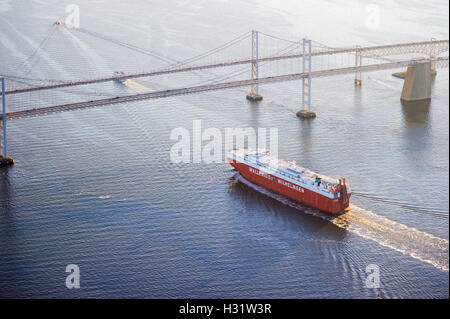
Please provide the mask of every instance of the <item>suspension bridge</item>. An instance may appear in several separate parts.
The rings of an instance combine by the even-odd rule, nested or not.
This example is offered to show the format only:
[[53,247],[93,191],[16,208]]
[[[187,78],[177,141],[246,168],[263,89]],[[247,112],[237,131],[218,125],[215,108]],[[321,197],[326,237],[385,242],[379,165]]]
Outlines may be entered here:
[[[449,50],[449,40],[438,40],[371,46],[331,47],[313,40],[305,39],[294,41],[255,31],[249,32],[215,48],[181,61],[169,58],[159,53],[121,41],[93,31],[84,29],[69,29],[59,22],[51,27],[49,33],[28,57],[11,70],[0,70],[2,81],[2,114],[0,118],[3,129],[3,163],[7,158],[6,121],[23,118],[114,104],[242,87],[251,87],[246,99],[257,102],[263,98],[259,90],[259,85],[290,81],[302,81],[302,109],[308,114],[314,114],[311,110],[312,79],[345,74],[354,74],[355,85],[362,85],[361,73],[407,67],[411,63],[429,63],[432,71],[448,66],[448,56],[441,55]],[[87,46],[83,40],[82,36],[106,43],[141,56],[149,57],[152,62],[162,62],[166,65],[142,71],[133,67],[124,70],[121,63],[113,58],[111,63],[98,72],[105,75],[86,78],[82,75],[76,75],[76,78],[58,78],[61,72],[54,72],[53,77],[46,74],[46,68],[53,68],[58,61],[49,55],[51,43],[58,43],[55,34],[60,34],[62,41],[71,40],[79,49]],[[124,87],[127,81],[134,79],[146,80],[177,77],[184,74],[189,79],[186,84],[157,89],[147,89],[143,92],[117,91],[117,84]],[[77,72],[77,62],[84,58],[81,49],[80,54],[79,60],[74,60],[72,74]],[[61,95],[72,97],[73,100],[61,101]],[[192,77],[201,77],[203,81],[197,82],[193,81]],[[211,76],[203,72],[222,72]],[[112,87],[104,85],[109,82],[116,85]],[[6,98],[8,102],[9,113],[6,107]],[[72,64],[65,61],[59,64]],[[98,71],[94,65],[94,74]],[[279,44],[274,45],[269,40]]]

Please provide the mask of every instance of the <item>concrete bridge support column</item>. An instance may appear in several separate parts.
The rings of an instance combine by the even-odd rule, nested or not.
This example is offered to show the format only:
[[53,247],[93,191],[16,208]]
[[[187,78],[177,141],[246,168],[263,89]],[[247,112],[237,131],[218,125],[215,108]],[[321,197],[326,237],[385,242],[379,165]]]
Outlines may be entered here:
[[[251,79],[253,80],[257,80],[259,75],[258,74],[258,55],[259,57],[258,48],[258,31],[252,31],[252,56],[251,75]],[[256,84],[252,84],[251,88],[251,92],[248,94],[246,98],[251,101],[259,101],[263,99],[263,98],[261,94],[259,94],[259,87],[257,83]]]
[[419,62],[411,61],[408,66],[402,91],[401,96],[401,100],[406,101],[414,101],[431,99],[431,85],[432,81],[431,70],[430,62]]
[[7,149],[6,120],[6,116],[5,87],[5,80],[2,76],[2,78],[0,78],[1,84],[1,89],[2,95],[1,93],[2,107],[2,121],[1,123],[3,139],[2,152],[4,152],[0,156],[0,167],[12,165],[14,164],[14,160],[10,157],[7,154]]

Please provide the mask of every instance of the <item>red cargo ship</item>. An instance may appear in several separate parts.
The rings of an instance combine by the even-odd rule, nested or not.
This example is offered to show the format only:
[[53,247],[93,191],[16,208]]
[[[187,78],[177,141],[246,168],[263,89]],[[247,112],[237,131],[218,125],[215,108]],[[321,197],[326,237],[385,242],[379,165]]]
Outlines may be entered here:
[[342,179],[335,179],[322,175],[299,166],[294,163],[281,160],[271,157],[268,151],[251,151],[243,149],[241,150],[234,150],[229,153],[227,158],[231,165],[239,171],[248,180],[283,195],[307,205],[314,207],[326,212],[335,214],[343,212],[348,209],[351,192],[344,178]]

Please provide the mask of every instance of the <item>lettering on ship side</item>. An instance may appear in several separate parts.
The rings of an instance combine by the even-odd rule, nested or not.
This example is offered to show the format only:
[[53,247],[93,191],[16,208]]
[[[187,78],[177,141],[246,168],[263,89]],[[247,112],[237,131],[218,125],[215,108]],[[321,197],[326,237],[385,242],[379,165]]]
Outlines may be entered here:
[[273,181],[278,182],[278,183],[300,192],[304,193],[304,189],[303,188],[299,186],[286,181],[278,178],[273,177],[270,175],[260,171],[251,167],[249,167],[249,171],[252,173],[256,174]]

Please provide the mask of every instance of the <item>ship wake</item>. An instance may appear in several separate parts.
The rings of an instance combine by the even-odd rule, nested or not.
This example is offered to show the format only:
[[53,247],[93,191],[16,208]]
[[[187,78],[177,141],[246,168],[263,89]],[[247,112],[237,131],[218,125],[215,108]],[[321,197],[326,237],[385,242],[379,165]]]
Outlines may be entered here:
[[350,209],[347,213],[337,216],[331,215],[301,204],[249,181],[238,173],[233,177],[238,181],[284,204],[302,211],[307,214],[316,216],[330,222],[339,227],[384,246],[429,264],[443,271],[449,271],[449,241],[391,220],[385,217],[368,210],[359,207],[355,205],[350,205]]

